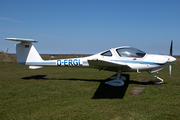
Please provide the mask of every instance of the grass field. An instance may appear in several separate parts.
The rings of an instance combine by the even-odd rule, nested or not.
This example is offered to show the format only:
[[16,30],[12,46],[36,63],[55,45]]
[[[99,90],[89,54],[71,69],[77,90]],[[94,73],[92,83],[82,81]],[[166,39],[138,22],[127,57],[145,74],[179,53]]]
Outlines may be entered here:
[[[127,119],[131,120],[148,119],[180,119],[180,62],[178,59],[173,65],[172,77],[169,76],[168,66],[159,72],[158,76],[164,79],[165,84],[159,85],[153,85],[154,78],[146,72],[139,73],[123,73],[126,74],[130,74],[130,81],[126,82],[124,87],[112,87],[104,84],[105,81],[111,76],[115,74],[115,72],[99,71],[95,69],[67,67],[44,67],[43,69],[31,70],[26,66],[17,65],[17,63],[10,63],[0,62],[0,120],[16,119],[19,120],[24,119],[28,120],[35,119],[66,119],[64,120],[73,119],[81,120],[84,119],[102,119],[121,120]],[[146,87],[138,96],[134,96],[130,93],[134,87]],[[138,82],[141,78],[146,78],[149,82],[145,84]]]

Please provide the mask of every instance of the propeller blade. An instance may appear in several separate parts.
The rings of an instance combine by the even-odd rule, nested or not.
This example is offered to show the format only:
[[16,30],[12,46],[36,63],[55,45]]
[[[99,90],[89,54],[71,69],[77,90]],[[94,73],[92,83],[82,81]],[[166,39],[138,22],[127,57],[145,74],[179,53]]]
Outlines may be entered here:
[[171,71],[172,67],[170,62],[169,67],[169,73],[171,77]]
[[[171,40],[170,52],[170,56],[172,56],[172,50],[173,44],[173,40]],[[170,62],[169,67],[169,72],[171,78],[171,74],[172,66]]]
[[173,40],[171,40],[170,53],[171,57],[172,55],[172,49],[173,45],[172,47],[173,43]]

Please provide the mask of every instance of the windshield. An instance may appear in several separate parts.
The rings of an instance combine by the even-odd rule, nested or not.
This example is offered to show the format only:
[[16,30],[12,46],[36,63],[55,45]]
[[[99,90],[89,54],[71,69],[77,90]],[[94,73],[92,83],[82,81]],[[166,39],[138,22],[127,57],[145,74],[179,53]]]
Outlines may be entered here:
[[133,57],[140,58],[144,57],[146,53],[135,48],[130,47],[128,48],[122,48],[116,49],[116,50],[121,57]]
[[110,50],[109,50],[105,52],[100,55],[107,56],[112,56],[112,54]]

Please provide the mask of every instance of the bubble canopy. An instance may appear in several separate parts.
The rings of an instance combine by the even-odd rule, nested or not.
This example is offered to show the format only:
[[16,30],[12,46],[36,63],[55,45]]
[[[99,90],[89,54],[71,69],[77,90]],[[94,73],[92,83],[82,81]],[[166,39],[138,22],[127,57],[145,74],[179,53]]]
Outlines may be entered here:
[[116,50],[120,57],[129,57],[142,58],[146,55],[146,53],[138,49],[130,47],[125,47],[127,48],[120,48],[116,49]]

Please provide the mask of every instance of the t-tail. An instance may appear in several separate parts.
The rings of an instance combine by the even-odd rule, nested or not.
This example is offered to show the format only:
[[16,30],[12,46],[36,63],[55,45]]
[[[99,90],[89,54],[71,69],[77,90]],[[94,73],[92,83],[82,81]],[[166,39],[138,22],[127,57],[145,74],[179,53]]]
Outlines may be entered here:
[[44,61],[39,54],[32,43],[33,42],[37,43],[37,41],[32,40],[34,39],[30,39],[14,38],[6,38],[6,40],[16,41],[20,41],[22,43],[16,44],[16,55],[18,64],[25,65],[26,65],[32,64],[33,65],[28,67],[31,69],[35,69],[43,67],[41,66],[34,66],[33,63],[42,62]]

